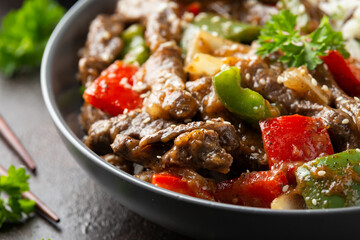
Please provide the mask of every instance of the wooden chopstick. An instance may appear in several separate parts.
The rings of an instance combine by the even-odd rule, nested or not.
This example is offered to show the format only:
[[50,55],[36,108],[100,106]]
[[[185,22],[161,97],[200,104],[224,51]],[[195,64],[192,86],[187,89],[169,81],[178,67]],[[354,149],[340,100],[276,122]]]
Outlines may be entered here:
[[36,169],[36,165],[34,161],[23,146],[19,140],[10,128],[0,114],[0,133],[10,145],[18,154],[21,158],[24,163],[31,171],[35,171]]
[[[36,209],[40,214],[45,216],[52,221],[56,223],[60,222],[60,218],[48,207],[39,199],[36,195],[29,191],[27,191],[22,194],[23,199],[24,198],[28,198],[27,199],[35,201],[36,203],[35,207]],[[4,167],[0,165],[0,175],[7,175],[7,171]]]

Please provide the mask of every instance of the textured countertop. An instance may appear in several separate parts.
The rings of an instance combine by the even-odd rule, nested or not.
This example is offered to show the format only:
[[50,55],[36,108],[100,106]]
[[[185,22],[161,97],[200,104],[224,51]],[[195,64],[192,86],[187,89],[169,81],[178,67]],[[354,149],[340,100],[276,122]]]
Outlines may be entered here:
[[[98,185],[79,167],[63,144],[47,111],[41,94],[39,74],[17,76],[12,79],[6,79],[0,75],[0,113],[26,148],[37,164],[37,175],[31,174],[30,183],[30,189],[55,212],[62,219],[58,225],[52,225],[37,214],[20,224],[5,224],[0,231],[0,239],[5,240],[34,239],[34,240],[47,239],[53,240],[58,239],[119,239],[123,240],[132,239],[142,240],[181,239],[188,239],[148,221],[124,207],[113,198]],[[0,137],[0,163],[7,168],[12,164],[19,167],[22,163],[9,146]],[[19,6],[21,1],[15,0],[11,1],[0,1],[0,18],[11,8]]]

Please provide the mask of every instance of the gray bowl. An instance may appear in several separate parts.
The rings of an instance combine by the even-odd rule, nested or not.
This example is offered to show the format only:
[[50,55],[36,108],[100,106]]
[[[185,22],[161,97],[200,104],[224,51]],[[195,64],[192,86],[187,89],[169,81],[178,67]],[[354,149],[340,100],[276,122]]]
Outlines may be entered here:
[[351,236],[357,232],[358,220],[360,216],[360,208],[356,207],[340,209],[320,210],[288,210],[284,211],[236,206],[232,205],[212,202],[175,193],[152,185],[136,178],[116,168],[102,159],[84,145],[82,141],[83,133],[78,122],[78,115],[82,101],[79,92],[79,84],[76,79],[78,57],[77,52],[84,44],[89,24],[98,13],[110,13],[114,11],[116,0],[83,0],[75,4],[68,12],[57,26],[49,41],[44,54],[41,69],[41,84],[43,96],[49,112],[65,144],[78,163],[92,178],[106,189],[125,206],[147,219],[179,233],[196,238],[209,239],[238,239],[245,234],[249,233],[255,236],[277,237],[281,236],[310,237],[338,237]]

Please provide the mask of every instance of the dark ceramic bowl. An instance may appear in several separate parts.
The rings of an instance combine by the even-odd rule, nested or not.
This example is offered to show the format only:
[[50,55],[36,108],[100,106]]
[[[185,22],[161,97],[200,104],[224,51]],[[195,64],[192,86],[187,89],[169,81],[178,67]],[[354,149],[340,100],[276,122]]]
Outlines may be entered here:
[[41,71],[42,91],[47,108],[60,133],[64,142],[78,163],[92,178],[106,189],[125,206],[144,217],[167,228],[191,237],[207,239],[239,239],[249,234],[256,236],[278,237],[280,236],[307,237],[313,240],[315,236],[323,238],[344,237],[357,234],[358,220],[360,220],[360,208],[354,208],[323,210],[275,210],[245,207],[218,203],[202,200],[165,190],[138,179],[120,170],[106,162],[85,146],[82,141],[83,133],[78,122],[79,110],[82,102],[76,77],[78,56],[77,52],[84,44],[89,24],[97,14],[114,12],[116,0],[83,0],[74,5],[57,26],[49,41],[44,54]]

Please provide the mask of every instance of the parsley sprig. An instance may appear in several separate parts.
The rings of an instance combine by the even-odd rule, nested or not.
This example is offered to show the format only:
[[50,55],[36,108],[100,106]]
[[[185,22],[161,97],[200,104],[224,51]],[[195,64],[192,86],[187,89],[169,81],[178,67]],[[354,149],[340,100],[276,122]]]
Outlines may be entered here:
[[[8,176],[2,175],[0,178],[0,228],[6,220],[12,222],[19,222],[23,218],[23,214],[29,215],[31,213],[35,210],[35,201],[29,200],[21,197],[22,193],[29,190],[28,182],[27,181],[30,176],[26,174],[25,168],[20,168],[16,169],[14,166],[10,166],[8,170]],[[5,197],[6,194],[9,197]]]
[[282,62],[287,63],[289,67],[296,67],[304,65],[309,69],[315,69],[317,65],[322,64],[321,56],[327,55],[327,50],[337,50],[346,58],[350,56],[344,45],[344,40],[341,33],[333,30],[326,15],[323,17],[319,26],[315,31],[307,35],[301,35],[300,31],[296,29],[297,17],[288,10],[281,10],[277,15],[273,15],[271,19],[264,26],[259,37],[259,42],[260,46],[257,51],[257,54],[264,57],[276,51],[280,50],[283,54],[280,58]]
[[65,9],[59,5],[55,0],[25,0],[21,8],[20,9],[11,11],[2,19],[2,23],[0,27],[0,71],[6,76],[12,76],[15,71],[34,68],[39,66],[41,61],[42,55],[49,37],[54,28],[65,12]]

